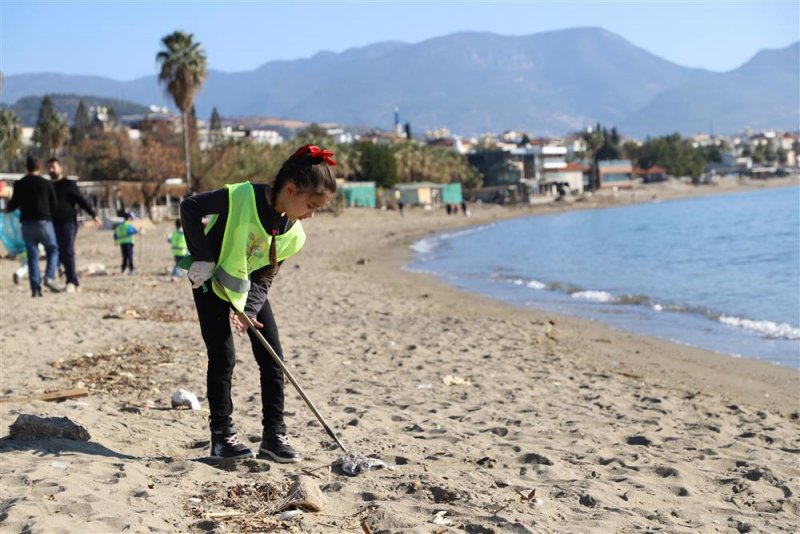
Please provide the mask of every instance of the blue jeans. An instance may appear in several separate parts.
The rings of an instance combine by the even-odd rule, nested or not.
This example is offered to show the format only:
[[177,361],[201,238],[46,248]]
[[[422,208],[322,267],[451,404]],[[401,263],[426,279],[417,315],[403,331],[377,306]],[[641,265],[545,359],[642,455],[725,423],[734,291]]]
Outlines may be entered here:
[[174,260],[174,266],[171,273],[171,278],[177,278],[182,276],[186,271],[180,268],[179,264],[185,256],[173,256]]
[[32,290],[41,290],[41,276],[39,264],[39,243],[45,248],[47,261],[45,276],[45,280],[54,280],[59,262],[59,254],[52,221],[21,221],[22,236],[26,246],[30,286]]

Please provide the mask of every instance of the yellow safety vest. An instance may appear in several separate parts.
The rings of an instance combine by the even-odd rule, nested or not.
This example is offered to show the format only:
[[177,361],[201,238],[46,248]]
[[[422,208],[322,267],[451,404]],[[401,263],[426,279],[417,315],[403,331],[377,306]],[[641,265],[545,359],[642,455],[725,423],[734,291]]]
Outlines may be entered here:
[[170,237],[171,248],[173,256],[180,257],[188,255],[188,249],[184,233],[182,230],[175,229],[172,233]]
[[[229,201],[228,214],[219,258],[215,267],[212,285],[214,293],[223,300],[229,301],[236,310],[242,312],[245,306],[250,285],[249,274],[270,264],[269,251],[273,237],[262,226],[258,213],[254,186],[249,182],[225,185],[228,191]],[[300,221],[296,221],[286,233],[274,236],[276,243],[277,262],[281,262],[300,251],[307,238]],[[217,219],[216,214],[205,228],[206,235],[211,230]]]

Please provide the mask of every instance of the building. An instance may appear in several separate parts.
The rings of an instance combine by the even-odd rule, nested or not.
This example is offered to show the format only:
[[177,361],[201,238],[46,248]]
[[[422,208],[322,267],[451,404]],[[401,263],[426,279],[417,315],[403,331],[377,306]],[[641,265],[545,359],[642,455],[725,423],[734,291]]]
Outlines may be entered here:
[[589,168],[579,163],[571,162],[562,167],[543,170],[543,177],[540,183],[540,191],[544,194],[561,196],[565,194],[579,194],[584,191],[585,175]]
[[599,187],[601,188],[618,187],[629,188],[633,186],[633,166],[631,160],[602,160],[597,162]]
[[363,207],[376,208],[376,186],[375,182],[344,182],[338,186],[341,190],[344,198],[346,207]]
[[633,173],[634,177],[641,179],[645,183],[649,183],[666,181],[667,179],[666,169],[658,166],[653,166],[648,169],[634,168]]

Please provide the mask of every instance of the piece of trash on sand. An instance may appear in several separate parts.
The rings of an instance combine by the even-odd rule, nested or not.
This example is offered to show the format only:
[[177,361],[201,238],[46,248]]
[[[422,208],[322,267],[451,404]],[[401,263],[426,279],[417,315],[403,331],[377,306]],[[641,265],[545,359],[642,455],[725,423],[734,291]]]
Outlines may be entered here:
[[289,510],[285,511],[278,516],[278,519],[282,521],[290,520],[303,515],[303,510]]
[[446,375],[441,381],[446,385],[471,385],[471,382],[469,380],[456,376],[450,375]]
[[63,462],[58,461],[54,461],[51,463],[51,467],[62,469],[66,469],[68,466],[68,464]]
[[340,465],[344,473],[351,476],[356,476],[374,468],[385,468],[389,470],[393,470],[397,469],[397,465],[390,465],[377,458],[368,458],[355,453],[348,453],[335,462]]
[[433,519],[432,518],[432,523],[441,526],[451,526],[453,523],[451,519],[444,517],[448,512],[445,510],[441,510],[436,512]]
[[9,428],[9,438],[16,440],[31,440],[64,439],[78,441],[89,441],[91,437],[86,427],[65,417],[42,417],[31,414],[20,414]]
[[416,388],[421,390],[426,389],[432,389],[432,384],[426,383],[420,383],[416,385]]
[[201,405],[196,395],[191,392],[184,389],[179,389],[172,395],[171,402],[173,409],[182,409],[201,410]]

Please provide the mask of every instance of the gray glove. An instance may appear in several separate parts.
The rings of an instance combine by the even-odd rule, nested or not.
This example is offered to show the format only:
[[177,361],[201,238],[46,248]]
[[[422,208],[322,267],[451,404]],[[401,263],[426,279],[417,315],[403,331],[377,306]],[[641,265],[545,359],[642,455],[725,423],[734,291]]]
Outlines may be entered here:
[[198,288],[212,276],[215,265],[215,262],[196,261],[191,264],[187,275],[192,284],[192,288]]

